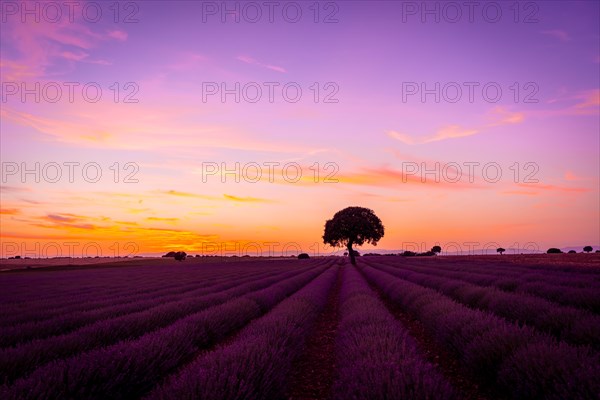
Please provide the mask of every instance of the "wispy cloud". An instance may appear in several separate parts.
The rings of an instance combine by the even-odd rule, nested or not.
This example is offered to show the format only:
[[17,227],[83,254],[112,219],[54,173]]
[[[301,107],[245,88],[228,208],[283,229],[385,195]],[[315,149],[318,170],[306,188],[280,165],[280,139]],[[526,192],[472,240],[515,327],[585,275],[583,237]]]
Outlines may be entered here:
[[590,111],[595,110],[596,113],[598,113],[600,106],[600,89],[596,89],[592,90],[583,92],[576,96],[579,101],[573,106],[576,110],[580,110],[584,111],[588,110]]
[[546,102],[547,104],[551,104],[555,107],[551,109],[540,109],[528,111],[528,115],[544,118],[548,117],[567,116],[594,116],[600,114],[600,89],[594,88],[595,89],[581,90],[574,93],[570,93],[563,91],[557,96]]
[[3,23],[2,45],[11,47],[14,51],[14,55],[8,58],[4,55],[0,66],[0,71],[5,79],[26,78],[44,78],[48,70],[65,72],[69,70],[68,65],[60,64],[61,61],[74,62],[83,62],[108,65],[112,63],[105,60],[97,59],[90,53],[104,41],[127,41],[127,32],[120,30],[114,30],[103,32],[92,29],[82,21],[71,22],[66,20],[55,23],[36,23],[31,19],[27,19],[25,23],[14,21]]
[[251,197],[242,197],[226,194],[222,195],[225,199],[237,202],[241,202],[262,203],[272,203],[273,201],[268,199]]
[[542,34],[550,36],[562,42],[567,42],[571,40],[570,36],[566,31],[558,29],[554,29],[552,30],[548,30],[540,31]]
[[127,32],[119,30],[112,30],[114,31],[109,31],[107,34],[108,37],[121,41],[126,41],[128,37],[128,36]]
[[490,128],[510,124],[517,124],[524,121],[524,114],[519,112],[511,112],[502,107],[496,107],[488,113],[487,118],[491,121],[486,124],[478,127],[470,128],[463,127],[459,125],[453,124],[446,125],[438,129],[434,134],[425,136],[416,136],[401,132],[391,130],[386,132],[389,137],[409,145],[425,144],[450,139],[462,138],[478,134]]
[[589,180],[589,178],[585,178],[577,175],[570,171],[566,171],[564,175],[564,179],[567,181],[584,181]]
[[218,197],[206,195],[197,194],[195,193],[178,191],[174,190],[170,190],[166,191],[159,191],[159,193],[168,195],[173,196],[191,198],[198,198],[210,200],[214,200],[218,199]]
[[461,189],[470,188],[481,188],[481,185],[474,183],[468,183],[459,181],[454,182],[443,180],[436,182],[434,178],[422,179],[421,173],[409,173],[397,169],[386,167],[382,167],[374,168],[370,167],[368,168],[363,168],[358,171],[345,174],[341,174],[337,176],[340,184],[347,184],[367,186],[388,187],[397,188],[407,184],[440,187]]
[[539,194],[540,193],[535,191],[519,190],[511,190],[502,192],[503,194],[512,195],[519,195],[534,196]]
[[147,216],[146,221],[157,222],[167,222],[172,223],[177,222],[181,219],[177,218],[170,218],[152,217],[148,217]]
[[5,215],[16,215],[21,213],[21,211],[19,209],[15,208],[0,208],[0,214]]
[[528,189],[532,191],[549,191],[569,193],[581,193],[590,192],[591,190],[590,188],[582,187],[575,187],[556,185],[532,184],[520,183],[516,186],[523,188]]
[[95,230],[97,227],[93,224],[83,222],[88,219],[86,217],[78,216],[71,214],[48,214],[48,215],[36,218],[39,220],[45,221],[47,223],[33,223],[32,225],[39,227],[46,228],[63,228],[87,230]]
[[416,138],[413,136],[405,133],[394,131],[388,131],[387,135],[392,138],[409,145],[418,144],[424,144],[448,139],[465,137],[474,135],[480,132],[478,131],[480,130],[464,128],[458,125],[448,125],[439,129],[435,134],[420,138]]
[[286,73],[288,71],[282,67],[274,65],[262,63],[255,59],[251,57],[243,55],[239,55],[236,59],[245,63],[262,67],[275,71],[282,73]]

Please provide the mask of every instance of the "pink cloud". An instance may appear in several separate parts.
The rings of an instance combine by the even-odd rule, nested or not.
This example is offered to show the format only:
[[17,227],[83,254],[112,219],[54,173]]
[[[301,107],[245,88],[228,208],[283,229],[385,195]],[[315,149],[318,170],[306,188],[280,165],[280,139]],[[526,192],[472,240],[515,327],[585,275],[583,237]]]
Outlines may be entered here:
[[416,138],[404,132],[392,131],[388,131],[387,134],[389,137],[409,145],[418,144],[423,144],[440,141],[448,139],[462,138],[478,134],[490,128],[510,124],[515,124],[523,122],[525,118],[523,113],[515,112],[511,112],[502,107],[495,107],[489,112],[488,119],[492,120],[485,125],[471,128],[466,128],[456,124],[450,124],[443,126],[437,130],[434,134],[419,138]]
[[55,66],[56,61],[60,59],[77,62],[84,62],[105,65],[110,65],[110,62],[103,60],[95,60],[89,58],[91,50],[98,46],[100,42],[109,39],[122,41],[127,39],[127,32],[116,30],[105,33],[95,32],[81,23],[74,23],[67,20],[56,23],[36,23],[32,20],[27,19],[27,22],[23,23],[13,21],[3,24],[3,32],[2,41],[4,46],[7,41],[16,51],[18,56],[8,60],[4,55],[0,66],[3,76],[13,78],[39,78],[44,76],[49,67]]
[[263,67],[272,70],[283,73],[287,72],[285,68],[278,66],[267,64],[262,63],[255,59],[251,57],[243,55],[239,55],[241,56],[236,57],[236,59],[243,62],[251,65],[255,65]]
[[541,31],[542,34],[550,36],[555,38],[562,42],[566,42],[571,40],[571,38],[569,34],[565,31],[563,30],[555,29],[553,30],[547,30]]
[[116,30],[108,32],[107,36],[114,39],[121,41],[123,41],[127,40],[128,36],[128,35],[126,32],[118,30]]

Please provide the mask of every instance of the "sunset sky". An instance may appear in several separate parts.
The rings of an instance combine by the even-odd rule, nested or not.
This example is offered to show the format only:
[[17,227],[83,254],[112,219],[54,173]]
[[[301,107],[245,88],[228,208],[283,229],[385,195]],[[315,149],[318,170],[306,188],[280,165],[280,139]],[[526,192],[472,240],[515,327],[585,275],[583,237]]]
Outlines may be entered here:
[[[444,2],[403,2],[280,2],[271,10],[261,2],[82,2],[72,10],[57,3],[2,1],[1,18],[1,255],[97,255],[153,255],[181,249],[193,254],[281,253],[287,245],[287,254],[332,252],[321,240],[325,221],[342,208],[357,205],[373,209],[387,229],[376,249],[428,249],[437,244],[452,252],[454,247],[535,248],[600,245],[600,26],[600,3],[594,1],[480,2],[478,6],[457,8]],[[223,176],[222,166],[233,172]]]

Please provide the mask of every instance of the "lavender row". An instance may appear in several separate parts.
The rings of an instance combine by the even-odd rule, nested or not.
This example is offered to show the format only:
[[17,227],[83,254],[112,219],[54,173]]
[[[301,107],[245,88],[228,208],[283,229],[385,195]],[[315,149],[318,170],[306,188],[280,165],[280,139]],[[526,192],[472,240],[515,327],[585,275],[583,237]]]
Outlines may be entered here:
[[481,286],[493,286],[505,291],[529,294],[537,296],[562,305],[569,306],[591,311],[595,313],[600,313],[600,290],[589,288],[569,288],[554,284],[538,282],[523,282],[519,277],[511,278],[501,274],[497,275],[491,273],[487,274],[483,274],[471,272],[449,272],[433,267],[416,267],[399,264],[394,266],[386,264],[393,268],[408,269],[412,271],[429,273],[444,277],[457,279],[475,284]]
[[431,363],[426,361],[418,351],[416,343],[402,324],[393,317],[360,275],[355,268],[348,268],[342,284],[340,296],[340,320],[336,342],[336,378],[332,391],[334,399],[436,399],[443,400],[456,399],[457,395],[452,387]]
[[162,293],[158,292],[136,296],[131,298],[124,298],[104,299],[103,307],[87,310],[81,312],[73,311],[66,312],[45,320],[34,314],[29,316],[31,322],[0,328],[0,347],[8,347],[36,339],[40,339],[56,335],[63,335],[83,326],[105,320],[140,312],[186,299],[190,297],[196,297],[230,288],[233,282],[242,282],[261,278],[272,274],[271,271],[266,273],[240,276],[234,281],[229,277],[224,277],[214,282],[210,281],[182,286],[177,289],[171,288]]
[[419,285],[434,289],[467,306],[492,312],[497,315],[510,320],[529,325],[543,332],[549,333],[559,339],[578,345],[590,345],[600,349],[598,339],[600,335],[600,318],[594,314],[570,307],[561,306],[543,299],[525,294],[508,293],[495,288],[477,286],[460,280],[442,278],[429,274],[424,274],[391,267],[373,262],[367,262],[372,266]]
[[[31,307],[24,310],[14,309],[10,307],[6,307],[11,315],[1,317],[0,323],[0,327],[23,326],[33,321],[40,323],[45,320],[50,320],[59,316],[75,313],[81,313],[98,311],[119,304],[131,303],[151,297],[163,296],[176,292],[183,292],[203,286],[216,283],[223,278],[215,277],[209,279],[202,277],[192,277],[185,283],[181,283],[147,286],[139,286],[132,288],[130,292],[122,294],[109,294],[100,292],[94,299],[87,300],[75,298],[80,302],[74,302],[73,296],[65,295],[65,299],[69,299],[68,302],[62,298],[55,300],[49,300],[42,304],[36,307]],[[252,272],[245,274],[238,274],[238,276],[251,276]],[[234,273],[226,276],[235,277]]]
[[[31,293],[48,292],[36,286],[28,279],[23,279],[29,284],[29,288],[25,291],[27,297],[32,298],[30,301],[12,304],[10,309],[2,309],[0,320],[6,319],[7,313],[14,314],[24,311],[47,308],[49,303],[56,308],[81,304],[92,301],[99,295],[113,297],[136,293],[144,293],[158,288],[175,287],[191,281],[200,281],[204,279],[214,279],[225,273],[239,273],[243,271],[251,271],[255,268],[226,268],[226,265],[219,265],[219,269],[215,268],[206,271],[180,267],[168,268],[161,268],[157,272],[156,267],[138,268],[134,272],[129,269],[122,271],[122,275],[111,275],[113,281],[112,286],[106,290],[95,288],[90,289],[85,286],[84,279],[89,279],[90,274],[82,276],[78,274],[74,276],[62,274],[58,278],[53,275],[46,278],[52,278],[52,284],[63,292],[53,295],[45,295],[42,300]],[[73,293],[65,288],[69,285],[76,285],[78,291]],[[128,282],[122,285],[114,286],[116,282]],[[143,280],[137,279],[137,275],[145,277]],[[260,269],[269,270],[272,268],[263,267]],[[130,276],[134,273],[134,279]],[[81,272],[79,271],[67,271],[71,272]],[[81,282],[77,277],[82,278]]]
[[2,326],[9,326],[16,325],[25,321],[30,321],[34,320],[38,322],[69,314],[84,312],[91,312],[119,304],[131,303],[153,297],[171,294],[176,292],[181,293],[211,284],[217,284],[228,278],[239,278],[275,272],[277,270],[263,271],[232,271],[227,274],[220,275],[216,273],[208,275],[193,274],[188,271],[187,279],[173,283],[165,280],[154,283],[150,286],[139,284],[128,292],[116,294],[97,293],[94,298],[87,300],[76,298],[79,302],[68,301],[63,299],[51,300],[37,307],[31,306],[24,311],[13,310],[14,315],[2,318]]
[[263,289],[279,281],[289,279],[297,275],[298,271],[289,271],[278,275],[247,281],[234,281],[229,284],[229,289],[198,297],[190,296],[180,301],[163,305],[141,312],[99,322],[82,328],[68,334],[37,340],[12,348],[0,350],[0,376],[5,381],[9,382],[52,360],[66,357],[101,346],[109,345],[125,339],[138,337],[150,331],[164,327],[184,317],[225,302],[233,297],[238,297],[252,291]]
[[[176,287],[186,282],[181,278],[176,279],[158,276],[151,279],[137,280],[126,280],[126,283],[117,285],[116,282],[100,286],[90,287],[76,277],[63,275],[63,281],[53,276],[48,278],[54,287],[53,293],[49,294],[45,288],[38,286],[27,277],[20,278],[30,286],[22,290],[20,294],[29,299],[25,301],[4,303],[5,308],[0,312],[0,321],[6,321],[23,312],[39,309],[48,309],[49,304],[57,309],[85,303],[92,301],[98,296],[115,297],[128,294],[143,293],[158,287]],[[153,275],[155,271],[147,271],[147,273],[138,272],[143,275]],[[79,286],[76,290],[69,290],[70,285]],[[40,298],[36,293],[44,293],[44,297]],[[3,281],[1,287],[5,287],[8,283]],[[125,281],[124,277],[116,278],[120,281]],[[90,277],[95,275],[90,273]]]
[[462,365],[483,385],[494,390],[511,399],[561,399],[570,398],[591,399],[596,398],[600,392],[600,361],[596,353],[585,347],[574,347],[554,340],[527,327],[522,327],[486,312],[470,309],[431,289],[414,284],[368,266],[362,269],[367,279],[382,289],[389,299],[420,320],[440,345],[445,346],[455,354]]
[[325,306],[329,292],[335,279],[338,268],[331,268],[320,277],[291,297],[280,304],[267,315],[251,324],[243,330],[233,343],[215,350],[200,357],[151,393],[148,399],[168,399],[199,398],[207,400],[248,399],[284,399],[293,361],[301,354],[306,338],[311,331],[316,319]]
[[[575,272],[579,275],[587,275],[598,276],[600,273],[600,266],[585,266],[571,263],[567,260],[562,258],[562,264],[555,264],[551,263],[556,259],[551,255],[543,255],[547,258],[547,262],[542,262],[543,258],[538,259],[538,263],[527,263],[527,258],[511,258],[510,256],[505,259],[499,258],[492,258],[478,259],[477,256],[473,257],[444,257],[444,263],[449,269],[454,265],[462,268],[468,265],[484,265],[492,267],[493,269],[500,268],[505,268],[516,271],[521,271],[522,273],[533,272],[543,272],[548,274],[561,273],[565,272],[570,273]],[[421,262],[426,260],[413,260]]]
[[93,281],[89,270],[44,271],[45,270],[25,271],[0,275],[0,285],[4,289],[0,299],[5,304],[15,303],[15,304],[31,302],[27,291],[33,288],[38,291],[46,293],[46,298],[51,298],[68,294],[76,295],[83,292],[99,291],[117,289],[123,290],[131,285],[151,281],[158,281],[161,276],[166,277],[168,273],[153,268],[153,274],[140,274],[140,269],[145,269],[149,267],[128,267],[120,269],[95,269],[93,275],[95,279]]
[[534,282],[542,282],[556,286],[584,288],[600,288],[600,271],[593,272],[594,270],[571,267],[567,270],[556,270],[547,269],[546,266],[533,269],[529,268],[524,268],[516,264],[512,264],[488,262],[484,265],[474,262],[464,262],[456,265],[449,263],[444,258],[443,263],[430,262],[426,263],[410,262],[402,264],[419,268],[426,267],[439,269],[450,272],[481,274],[482,278],[491,276],[513,278],[519,279],[521,283]]
[[149,391],[167,375],[174,372],[182,365],[192,360],[199,351],[214,345],[245,325],[251,320],[267,312],[283,299],[298,290],[323,272],[327,268],[322,266],[310,270],[257,291],[252,292],[191,315],[157,331],[148,333],[134,340],[123,341],[111,346],[93,350],[62,361],[55,361],[34,371],[30,376],[16,381],[13,385],[0,387],[0,397],[6,400],[27,398],[62,399],[66,398],[79,399],[93,399],[97,398],[124,399],[139,398]]

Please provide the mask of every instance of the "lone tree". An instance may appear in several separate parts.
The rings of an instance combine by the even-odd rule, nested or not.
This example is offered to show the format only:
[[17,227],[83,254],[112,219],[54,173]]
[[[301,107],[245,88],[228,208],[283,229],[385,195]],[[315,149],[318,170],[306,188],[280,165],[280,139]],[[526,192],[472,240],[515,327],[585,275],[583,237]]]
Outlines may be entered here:
[[181,251],[180,252],[176,252],[174,256],[175,260],[180,261],[182,261],[186,259],[187,255],[185,252]]
[[502,255],[504,251],[505,252],[506,250],[505,249],[500,247],[499,249],[498,247],[496,251]]
[[438,245],[431,247],[431,252],[436,254],[436,255],[441,252],[441,247]]
[[592,251],[593,251],[593,250],[592,246],[585,246],[583,249],[584,252],[589,253]]
[[547,250],[547,254],[559,254],[563,253],[560,249],[556,248],[550,248]]
[[352,248],[353,245],[361,246],[365,243],[369,243],[376,246],[378,241],[384,236],[384,227],[380,219],[374,213],[371,209],[360,207],[347,207],[334,215],[332,219],[326,221],[323,239],[325,244],[328,244],[334,247],[342,246],[346,246],[351,259],[351,263],[355,266],[355,252]]

